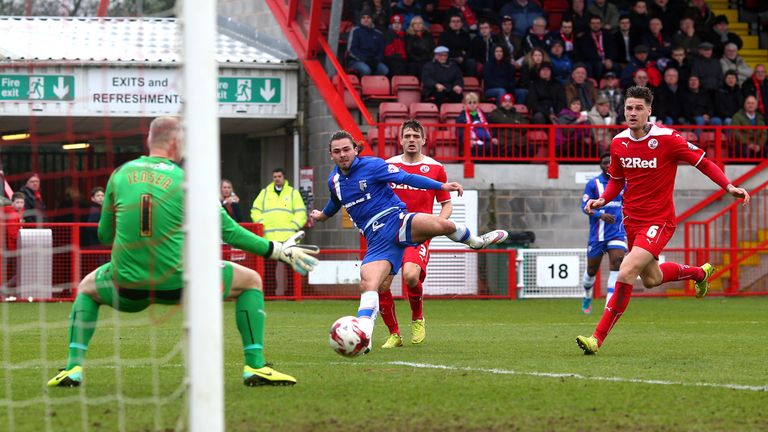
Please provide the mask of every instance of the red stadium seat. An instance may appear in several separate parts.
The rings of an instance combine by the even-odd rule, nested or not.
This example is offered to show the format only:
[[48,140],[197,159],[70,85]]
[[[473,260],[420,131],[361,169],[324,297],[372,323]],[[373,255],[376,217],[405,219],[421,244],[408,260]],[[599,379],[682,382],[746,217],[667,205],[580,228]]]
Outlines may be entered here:
[[437,41],[444,30],[444,27],[440,24],[436,23],[432,23],[429,27],[429,30],[435,42],[436,41]]
[[496,104],[492,103],[480,103],[480,108],[482,112],[486,114],[491,112],[495,110],[497,106]]
[[694,144],[698,142],[698,138],[694,132],[687,130],[683,131],[679,131],[680,135],[689,142]]
[[430,135],[432,139],[428,141],[427,145],[430,149],[429,154],[441,161],[459,158],[458,143],[454,130],[436,130]]
[[[385,158],[395,155],[398,151],[398,144],[397,134],[398,128],[394,126],[384,128],[384,154]],[[370,145],[374,155],[378,155],[379,133],[377,127],[371,127],[368,131],[367,136],[369,145]]]
[[[339,89],[344,89],[343,98],[345,105],[348,109],[357,109],[357,107],[349,92],[345,89],[343,84],[340,79],[339,75],[334,75],[332,79],[333,86]],[[355,75],[348,74],[347,77],[351,83],[358,96],[360,95],[360,83],[358,77]]]
[[470,76],[463,77],[464,83],[464,89],[463,93],[466,94],[469,92],[474,92],[478,94],[478,96],[483,96],[483,92],[482,87],[478,79],[474,77]]
[[365,100],[394,100],[396,97],[391,94],[389,79],[385,76],[372,75],[362,77],[361,83],[362,93]]
[[418,78],[414,76],[393,76],[391,82],[392,92],[396,97],[398,102],[402,103],[409,107],[412,103],[421,101],[421,96],[420,83]]
[[443,103],[440,108],[440,117],[442,123],[455,123],[456,118],[458,114],[464,111],[464,106],[460,103]]
[[416,119],[423,123],[439,123],[440,117],[440,112],[435,104],[431,103],[424,103],[418,102],[410,104],[410,109],[411,117]]
[[397,102],[382,102],[379,106],[379,121],[383,123],[398,123],[410,117],[407,105]]
[[548,144],[548,135],[545,131],[539,130],[535,130],[526,132],[526,140],[529,145],[533,148],[533,155],[540,157],[545,157],[547,152]]
[[529,112],[527,106],[524,104],[514,104],[513,106],[516,112],[519,113],[527,118],[529,117]]

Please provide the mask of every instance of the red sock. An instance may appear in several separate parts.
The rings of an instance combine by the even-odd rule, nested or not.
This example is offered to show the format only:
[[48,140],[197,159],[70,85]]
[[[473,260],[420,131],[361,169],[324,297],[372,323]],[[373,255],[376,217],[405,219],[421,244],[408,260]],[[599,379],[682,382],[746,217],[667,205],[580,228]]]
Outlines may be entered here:
[[699,267],[694,267],[683,264],[679,264],[672,262],[666,262],[659,265],[663,275],[662,283],[673,281],[686,280],[691,280],[700,281],[704,279],[706,273]]
[[594,335],[598,340],[598,345],[601,346],[607,335],[626,309],[630,300],[632,291],[632,285],[617,281],[615,284],[615,289],[614,294],[609,301],[597,326]]
[[407,287],[408,297],[412,313],[412,320],[414,321],[419,319],[423,319],[423,301],[422,297],[423,291],[422,283],[420,280],[415,287]]
[[380,314],[385,324],[388,327],[390,335],[394,333],[399,334],[399,330],[395,310],[395,305],[391,291],[390,289],[385,292],[379,292],[379,304]]

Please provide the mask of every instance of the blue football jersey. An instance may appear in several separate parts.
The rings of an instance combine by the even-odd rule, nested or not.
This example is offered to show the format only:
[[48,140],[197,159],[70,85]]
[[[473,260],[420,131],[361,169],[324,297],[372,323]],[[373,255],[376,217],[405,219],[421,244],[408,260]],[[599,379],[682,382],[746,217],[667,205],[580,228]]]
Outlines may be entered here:
[[[623,223],[622,207],[623,203],[623,196],[624,190],[616,198],[589,216],[590,226],[589,239],[589,243],[626,238],[626,234]],[[586,185],[582,199],[581,206],[582,212],[589,199],[598,199],[604,191],[610,177],[602,172],[601,174],[589,180]],[[599,218],[601,214],[608,213],[614,215],[616,219],[615,223],[609,224]]]
[[426,177],[407,173],[377,157],[356,157],[351,166],[348,175],[345,175],[335,166],[328,179],[328,183],[331,199],[325,207],[322,212],[331,218],[341,207],[345,207],[356,227],[362,231],[371,223],[379,218],[396,211],[406,211],[406,206],[392,190],[390,183],[404,184],[423,189],[440,189],[443,184]]

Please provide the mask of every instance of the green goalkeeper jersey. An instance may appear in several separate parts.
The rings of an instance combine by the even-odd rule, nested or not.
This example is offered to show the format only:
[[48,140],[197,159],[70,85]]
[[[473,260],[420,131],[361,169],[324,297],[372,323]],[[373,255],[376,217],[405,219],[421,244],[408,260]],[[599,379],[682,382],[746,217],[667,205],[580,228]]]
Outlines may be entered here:
[[[125,164],[114,171],[107,184],[98,231],[99,240],[105,244],[112,244],[111,262],[115,270],[115,281],[121,288],[165,290],[180,289],[183,284],[183,253],[185,236],[183,231],[184,199],[184,169],[166,158],[143,156]],[[220,207],[223,239],[226,243],[255,254],[265,256],[273,250],[270,242],[239,226],[216,202],[211,203]]]

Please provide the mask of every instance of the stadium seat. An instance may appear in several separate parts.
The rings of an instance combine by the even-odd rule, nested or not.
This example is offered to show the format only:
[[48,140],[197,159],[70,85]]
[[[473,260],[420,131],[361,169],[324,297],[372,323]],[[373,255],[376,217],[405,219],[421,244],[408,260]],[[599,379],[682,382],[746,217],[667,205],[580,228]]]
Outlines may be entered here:
[[443,103],[440,108],[440,118],[442,123],[455,123],[457,115],[464,110],[463,104],[459,103]]
[[516,112],[519,113],[527,118],[529,118],[529,112],[527,106],[524,104],[515,104],[513,106]]
[[410,105],[410,111],[411,117],[416,119],[423,123],[440,123],[440,112],[435,104],[429,103],[416,102]]
[[497,106],[496,104],[492,103],[480,103],[480,108],[482,112],[486,114],[491,112],[495,110]]
[[483,91],[480,82],[477,78],[470,76],[463,77],[464,83],[464,88],[463,92],[465,95],[469,92],[476,92],[481,98],[483,95]]
[[397,102],[382,102],[379,106],[379,114],[378,112],[379,121],[383,123],[398,123],[410,117],[408,107],[404,104]]
[[396,98],[391,94],[389,79],[385,76],[371,75],[362,77],[361,82],[361,86],[363,98],[367,100],[393,100]]
[[[390,157],[398,153],[397,127],[393,126],[384,128],[384,140],[385,144],[384,155],[386,157]],[[372,126],[368,131],[367,136],[369,145],[370,145],[374,155],[379,155],[378,151],[379,135],[378,128]]]
[[526,133],[526,141],[533,149],[533,155],[540,157],[545,157],[546,155],[548,144],[548,135],[545,131],[539,130],[533,130]]
[[420,83],[418,78],[414,76],[393,76],[391,82],[392,92],[396,97],[398,102],[402,103],[409,107],[412,103],[421,101],[421,96]]
[[[348,109],[358,109],[352,97],[349,92],[345,89],[343,84],[340,79],[339,75],[334,75],[332,79],[333,85],[339,90],[344,89],[343,98],[345,105]],[[355,75],[348,74],[347,77],[357,94],[360,95],[360,83],[358,77]]]
[[429,154],[439,160],[442,161],[459,158],[458,145],[458,141],[453,130],[437,130],[430,134],[431,138],[428,142]]
[[688,130],[683,130],[685,131],[679,131],[680,135],[689,142],[694,144],[697,143],[698,139],[697,135],[693,132]]
[[429,27],[429,30],[432,36],[434,41],[437,42],[440,36],[443,32],[444,31],[444,27],[440,24],[436,23],[432,23]]

